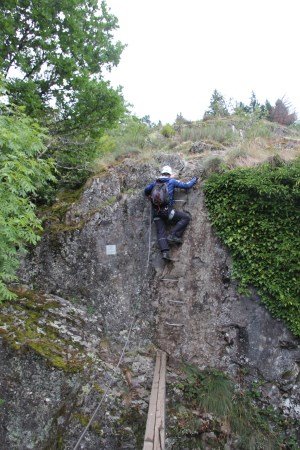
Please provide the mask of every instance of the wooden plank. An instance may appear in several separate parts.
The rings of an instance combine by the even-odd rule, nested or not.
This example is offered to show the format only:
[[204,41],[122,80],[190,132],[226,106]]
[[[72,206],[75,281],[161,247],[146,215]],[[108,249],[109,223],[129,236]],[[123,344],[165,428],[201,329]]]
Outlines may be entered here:
[[162,356],[162,363],[161,388],[161,397],[159,393],[159,398],[161,398],[161,408],[162,425],[163,425],[160,431],[160,438],[162,446],[162,450],[164,450],[165,446],[165,419],[166,399],[166,374],[167,356],[165,352],[164,352]]
[[[148,413],[146,426],[146,430],[144,440],[144,444],[151,443],[153,448],[154,435],[154,431],[156,419],[156,410],[158,391],[159,378],[161,361],[161,354],[157,351],[155,370],[154,368],[154,373],[151,393],[149,403]],[[149,449],[145,445],[143,450],[147,450]]]
[[164,450],[165,446],[165,397],[166,375],[166,353],[162,352],[161,356],[160,377],[159,381],[157,402],[156,419],[155,431],[154,442],[154,450]]
[[145,441],[143,446],[143,450],[153,450],[153,442],[147,442]]
[[157,354],[151,393],[150,397],[148,413],[145,436],[143,450],[164,450],[165,446],[165,395],[166,373],[166,353],[158,350]]

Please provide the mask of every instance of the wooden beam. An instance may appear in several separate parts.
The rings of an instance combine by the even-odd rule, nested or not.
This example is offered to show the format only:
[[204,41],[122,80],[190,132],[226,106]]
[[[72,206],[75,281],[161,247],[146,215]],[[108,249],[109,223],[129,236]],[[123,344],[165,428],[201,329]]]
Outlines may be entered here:
[[148,414],[145,433],[143,450],[164,450],[165,446],[165,395],[166,373],[166,353],[159,350],[157,352],[152,387],[149,404]]
[[163,351],[161,356],[160,375],[158,389],[157,403],[156,414],[156,422],[154,440],[154,450],[164,450],[165,446],[165,411],[166,377],[166,355]]

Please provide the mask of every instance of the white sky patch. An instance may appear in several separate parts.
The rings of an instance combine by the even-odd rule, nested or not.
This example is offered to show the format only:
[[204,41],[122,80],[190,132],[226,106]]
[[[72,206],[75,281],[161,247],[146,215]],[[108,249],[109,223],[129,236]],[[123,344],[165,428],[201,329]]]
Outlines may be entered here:
[[251,91],[255,92],[258,100],[263,104],[267,98],[273,105],[277,98],[285,97],[300,115],[300,89],[299,32],[300,0],[251,0],[209,0],[107,0],[107,4],[113,14],[118,17],[120,29],[115,33],[115,38],[128,45],[122,55],[120,64],[108,76],[113,86],[121,85],[126,100],[134,105],[133,112],[139,116],[150,115],[151,121],[173,122],[180,111],[187,120],[200,120],[208,106],[212,92],[216,88],[227,99],[249,103]]

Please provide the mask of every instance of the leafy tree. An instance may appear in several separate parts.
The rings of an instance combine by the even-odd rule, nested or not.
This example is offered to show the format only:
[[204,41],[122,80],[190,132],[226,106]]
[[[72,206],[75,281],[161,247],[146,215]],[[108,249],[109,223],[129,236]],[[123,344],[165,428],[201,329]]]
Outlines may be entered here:
[[15,279],[15,272],[18,266],[18,255],[25,252],[26,244],[35,244],[39,238],[38,233],[41,229],[41,222],[36,216],[33,200],[38,190],[42,188],[48,181],[54,181],[53,168],[53,162],[49,159],[44,161],[43,154],[46,150],[43,131],[35,121],[24,114],[19,110],[0,105],[0,215],[0,301],[12,297],[11,293],[5,285]]
[[146,115],[141,118],[141,122],[145,124],[150,128],[154,127],[155,125],[156,124],[152,122],[150,118],[150,115]]
[[2,0],[0,7],[0,66],[7,80],[9,91],[14,103],[25,107],[25,112],[31,116],[36,118],[49,128],[51,139],[45,157],[54,156],[59,166],[60,176],[64,182],[75,184],[84,180],[87,176],[90,164],[97,153],[97,142],[106,129],[113,127],[125,111],[124,101],[120,89],[114,90],[103,77],[104,72],[117,65],[124,46],[119,42],[113,42],[113,32],[118,26],[117,18],[110,13],[104,0],[99,6],[97,0],[14,0]]
[[[109,13],[105,1],[101,2],[99,9],[97,0],[64,0],[60,1],[50,0],[2,0],[0,7],[0,65],[5,75],[10,81],[10,90],[18,101],[25,99],[24,104],[33,106],[31,113],[46,107],[51,99],[55,99],[60,110],[70,112],[70,104],[78,92],[82,87],[82,83],[92,76],[95,80],[101,80],[104,69],[109,69],[118,64],[123,47],[120,42],[113,43],[112,38],[112,31],[117,28],[117,19]],[[18,76],[14,75],[17,69]]]
[[88,80],[78,93],[73,105],[69,105],[70,113],[65,116],[64,120],[50,123],[49,128],[52,137],[50,153],[56,160],[62,183],[74,186],[82,183],[91,172],[94,159],[99,155],[99,141],[106,130],[115,126],[125,110],[123,100],[119,92],[109,87],[107,82],[102,81]]
[[229,116],[229,112],[224,98],[223,95],[216,90],[215,89],[211,97],[210,102],[209,108],[204,114],[204,119],[207,119],[211,117],[224,117]]
[[110,136],[115,140],[116,146],[119,150],[126,151],[140,148],[144,148],[148,136],[151,131],[148,125],[145,124],[143,119],[139,119],[137,116],[126,115],[120,122],[119,126],[113,130],[109,132]]

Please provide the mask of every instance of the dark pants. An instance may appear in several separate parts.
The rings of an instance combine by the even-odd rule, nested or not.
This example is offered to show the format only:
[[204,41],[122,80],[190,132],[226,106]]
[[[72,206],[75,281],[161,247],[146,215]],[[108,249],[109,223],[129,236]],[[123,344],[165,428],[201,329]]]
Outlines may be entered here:
[[175,213],[171,221],[169,218],[169,211],[154,212],[154,222],[156,226],[158,243],[161,251],[169,250],[169,246],[167,240],[167,232],[166,228],[168,223],[175,225],[171,231],[171,234],[181,238],[184,232],[190,221],[190,217],[188,214],[181,211],[176,211],[175,209]]

